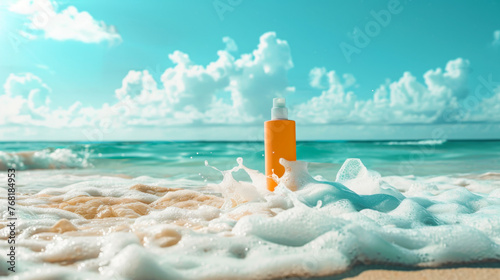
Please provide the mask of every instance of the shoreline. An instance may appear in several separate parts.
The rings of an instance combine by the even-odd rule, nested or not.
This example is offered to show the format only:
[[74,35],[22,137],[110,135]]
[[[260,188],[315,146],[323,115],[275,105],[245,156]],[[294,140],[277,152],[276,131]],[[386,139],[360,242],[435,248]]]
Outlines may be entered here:
[[292,277],[283,279],[294,279],[335,280],[346,279],[355,280],[368,280],[391,279],[403,279],[407,280],[420,279],[465,279],[469,280],[474,279],[494,279],[500,275],[500,261],[495,262],[491,262],[448,265],[436,267],[408,267],[393,265],[358,265],[347,271],[339,274],[308,278]]

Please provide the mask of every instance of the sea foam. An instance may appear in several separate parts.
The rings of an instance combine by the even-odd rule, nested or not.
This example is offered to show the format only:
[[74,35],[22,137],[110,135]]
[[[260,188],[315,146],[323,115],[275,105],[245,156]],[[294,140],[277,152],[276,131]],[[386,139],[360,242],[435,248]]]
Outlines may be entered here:
[[381,142],[377,142],[374,144],[383,145],[417,145],[415,146],[422,145],[431,145],[429,146],[436,145],[441,145],[447,142],[446,141],[445,139],[430,139],[428,140],[408,141],[395,141]]
[[[273,279],[287,277],[310,277],[336,274],[350,269],[353,265],[381,263],[418,267],[433,267],[445,264],[500,260],[500,181],[474,177],[386,177],[366,168],[359,159],[347,159],[334,182],[314,179],[307,170],[307,163],[282,161],[286,171],[274,192],[266,191],[264,175],[243,165],[239,158],[234,169],[222,172],[222,182],[195,189],[186,189],[182,186],[152,186],[139,183],[147,178],[104,180],[95,179],[76,183],[60,188],[48,188],[31,195],[20,193],[18,197],[19,233],[19,269],[16,276],[25,279],[34,279],[33,274],[53,279],[75,278],[114,279]],[[242,171],[248,173],[250,181],[237,181],[232,174]],[[0,232],[1,239],[7,239],[8,230],[2,222]],[[0,266],[0,274],[7,275],[6,266]],[[5,256],[0,256],[1,262],[5,264]],[[8,214],[2,213],[4,222]]]
[[37,151],[32,151],[11,153],[0,151],[0,170],[15,169],[19,170],[38,169],[54,169],[77,168],[83,168],[90,167],[91,165],[88,160],[90,153],[87,151],[82,153],[78,153],[69,149],[63,148],[57,149],[45,149]]

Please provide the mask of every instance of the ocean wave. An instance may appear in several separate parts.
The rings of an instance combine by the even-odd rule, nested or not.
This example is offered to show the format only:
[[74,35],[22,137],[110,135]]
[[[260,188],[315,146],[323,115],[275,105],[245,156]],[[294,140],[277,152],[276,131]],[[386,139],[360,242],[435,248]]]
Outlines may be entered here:
[[90,154],[87,150],[80,152],[73,151],[66,148],[62,148],[56,149],[48,148],[43,150],[19,152],[12,153],[0,151],[0,170],[6,170],[12,168],[19,170],[46,169],[56,169],[79,168],[83,168],[90,167],[91,165],[88,159]]
[[409,141],[399,141],[381,142],[377,142],[374,144],[381,145],[441,145],[445,143],[446,143],[447,140],[443,139],[429,139],[429,140]]

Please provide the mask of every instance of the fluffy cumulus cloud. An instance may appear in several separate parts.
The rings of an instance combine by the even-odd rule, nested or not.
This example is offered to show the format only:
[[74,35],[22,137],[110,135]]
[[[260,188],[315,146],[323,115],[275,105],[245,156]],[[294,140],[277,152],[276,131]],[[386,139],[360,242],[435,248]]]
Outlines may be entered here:
[[399,80],[382,85],[375,90],[372,98],[360,100],[352,90],[355,80],[354,76],[345,74],[341,77],[334,71],[327,71],[321,67],[310,70],[310,85],[316,88],[323,89],[320,95],[312,98],[308,101],[296,107],[294,112],[300,122],[323,123],[384,123],[388,124],[403,123],[435,123],[461,121],[461,115],[455,114],[460,108],[461,102],[470,94],[467,85],[470,68],[469,61],[459,58],[448,62],[444,70],[440,68],[427,71],[423,77],[424,83],[419,82],[410,72],[405,72]]
[[[78,101],[68,108],[51,108],[50,103],[50,95],[52,91],[40,78],[30,73],[24,73],[20,74],[10,74],[4,85],[4,94],[0,95],[0,102],[1,106],[0,115],[0,125],[43,126],[57,128],[74,126],[82,117],[81,105]],[[88,125],[89,121],[78,124]]]
[[[218,58],[207,65],[199,65],[192,61],[187,54],[176,50],[168,56],[174,65],[164,71],[159,80],[155,80],[147,70],[132,70],[122,79],[122,86],[115,91],[116,102],[112,104],[105,104],[100,108],[84,107],[78,102],[66,110],[62,109],[52,110],[47,106],[42,117],[48,125],[61,127],[72,126],[132,126],[136,125],[167,126],[186,124],[225,124],[252,123],[268,117],[269,109],[259,105],[271,103],[274,97],[283,96],[292,91],[288,86],[287,71],[293,67],[289,46],[286,41],[278,39],[275,33],[269,32],[261,36],[257,48],[252,52],[236,57],[226,50],[218,50]],[[229,46],[233,45],[232,39],[226,37],[223,41]],[[20,114],[16,110],[7,115]],[[106,121],[112,124],[101,124]],[[30,124],[35,122],[24,120]],[[30,90],[25,85],[26,91]]]
[[19,0],[8,7],[10,11],[19,14],[24,15],[30,20],[25,30],[20,31],[21,35],[29,39],[34,39],[40,36],[47,38],[61,41],[66,40],[73,40],[88,43],[97,43],[105,41],[115,43],[121,41],[121,37],[114,26],[105,24],[103,21],[99,21],[93,18],[88,12],[82,11],[78,11],[76,7],[70,6],[59,12],[56,10],[57,4],[55,1],[47,0]]
[[[271,104],[273,97],[286,96],[295,90],[288,84],[287,73],[293,66],[290,48],[287,42],[278,38],[274,32],[262,34],[256,48],[251,52],[236,56],[236,43],[227,37],[222,40],[226,43],[225,49],[217,51],[217,59],[205,65],[196,64],[186,53],[175,51],[168,56],[174,65],[168,68],[156,79],[146,70],[131,70],[122,80],[121,86],[114,91],[115,101],[98,107],[85,107],[78,101],[68,108],[52,108],[50,101],[51,89],[38,76],[28,73],[9,76],[4,86],[4,94],[0,96],[0,124],[33,125],[64,128],[69,127],[98,127],[99,131],[114,127],[144,127],[201,125],[259,124],[269,117],[269,107],[262,104]],[[472,90],[467,87],[470,82],[470,62],[459,57],[448,62],[445,67],[428,70],[420,79],[406,71],[398,80],[382,84],[375,90],[371,98],[360,98],[356,91],[359,87],[353,74],[342,74],[323,68],[314,68],[309,72],[311,90],[316,93],[306,101],[290,109],[290,115],[302,124],[438,124],[456,122],[483,122],[500,121],[500,86],[491,81],[491,76],[479,80],[484,87]]]
[[283,95],[290,91],[288,87],[287,72],[293,66],[289,47],[286,41],[278,39],[275,33],[270,32],[261,36],[258,46],[252,53],[244,54],[237,58],[232,55],[227,49],[234,51],[236,45],[232,39],[225,37],[226,49],[218,51],[218,59],[206,65],[198,65],[191,60],[188,55],[178,50],[168,56],[175,66],[165,70],[159,81],[155,81],[148,71],[130,71],[122,82],[122,87],[116,90],[116,97],[130,108],[128,115],[134,123],[146,122],[150,124],[207,123],[217,124],[240,123],[247,123],[262,119],[269,113],[267,109],[259,105],[271,101],[273,97]]
[[48,113],[49,109],[48,107],[50,102],[49,95],[51,89],[38,77],[29,73],[25,74],[17,75],[10,74],[4,85],[5,94],[0,96],[0,104],[2,104],[2,109],[0,112],[0,124],[10,123],[21,124],[27,124],[39,122],[44,119],[44,115]]

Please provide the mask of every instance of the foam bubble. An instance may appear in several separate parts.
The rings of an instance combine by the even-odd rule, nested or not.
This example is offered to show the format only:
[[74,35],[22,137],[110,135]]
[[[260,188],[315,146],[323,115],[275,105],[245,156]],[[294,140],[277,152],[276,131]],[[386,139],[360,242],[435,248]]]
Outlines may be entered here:
[[[329,275],[345,271],[355,264],[386,263],[418,267],[438,266],[443,264],[500,260],[500,194],[495,177],[445,176],[424,178],[412,176],[383,176],[366,168],[359,159],[349,159],[343,164],[334,183],[309,175],[306,162],[281,160],[286,172],[273,193],[266,190],[264,175],[243,165],[239,158],[235,167],[220,173],[224,177],[220,183],[185,189],[182,181],[156,179],[151,177],[125,178],[96,177],[71,183],[63,187],[48,188],[33,194],[20,193],[18,197],[18,214],[20,218],[18,237],[22,251],[19,255],[19,277],[37,273],[52,279],[61,279],[81,276],[98,279],[231,279],[270,279],[288,277],[308,277]],[[0,223],[0,239],[6,239],[9,233],[5,223]],[[245,172],[251,181],[235,180],[235,172]],[[7,272],[2,265],[0,274]],[[5,198],[0,205],[5,206]]]

